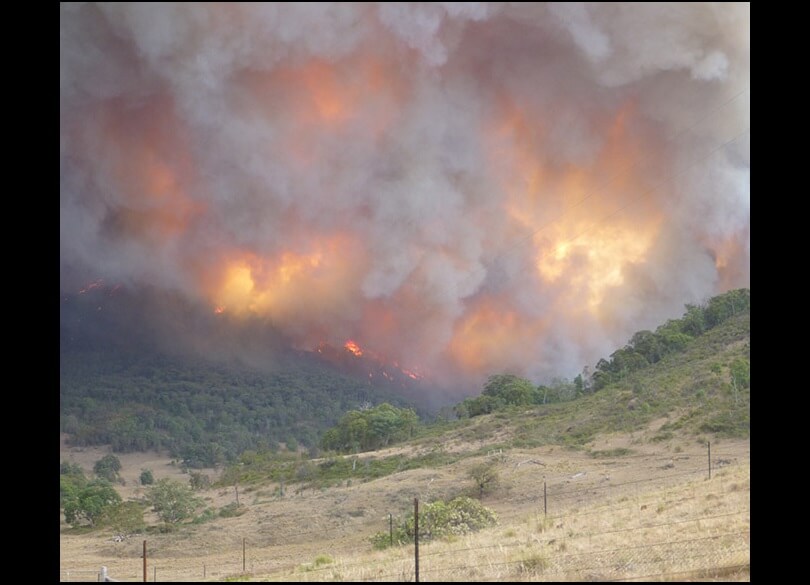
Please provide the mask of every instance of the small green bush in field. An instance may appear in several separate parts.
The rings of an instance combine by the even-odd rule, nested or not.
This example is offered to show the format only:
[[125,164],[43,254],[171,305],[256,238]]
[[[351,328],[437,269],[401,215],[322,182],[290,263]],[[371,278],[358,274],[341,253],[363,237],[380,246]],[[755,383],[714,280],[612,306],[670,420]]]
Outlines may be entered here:
[[148,469],[142,469],[139,479],[142,485],[154,485],[154,478],[152,470]]
[[[462,496],[447,502],[439,501],[426,504],[419,510],[419,534],[420,542],[466,534],[497,524],[497,517],[495,512],[484,506],[478,501],[468,497]],[[400,521],[393,531],[393,544],[398,545],[414,542],[414,516],[409,516],[404,521]],[[372,547],[379,550],[386,548],[391,545],[391,537],[389,532],[378,532],[371,537]]]

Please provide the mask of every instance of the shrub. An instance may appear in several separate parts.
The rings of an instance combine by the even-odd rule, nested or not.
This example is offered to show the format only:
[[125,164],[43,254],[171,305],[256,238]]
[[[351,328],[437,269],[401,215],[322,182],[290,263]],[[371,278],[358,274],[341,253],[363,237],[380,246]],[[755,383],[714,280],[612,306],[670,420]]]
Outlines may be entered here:
[[140,483],[143,485],[150,485],[154,484],[154,479],[153,472],[149,469],[142,469],[140,476]]
[[[426,541],[471,533],[497,524],[497,517],[495,512],[485,507],[479,501],[462,495],[448,502],[440,501],[426,504],[419,510],[419,533],[420,541]],[[399,545],[414,542],[414,518],[411,516],[400,522],[394,530],[394,544]],[[389,532],[378,532],[370,538],[374,549],[383,549],[389,547],[391,539]]]
[[119,481],[119,472],[121,469],[121,464],[119,459],[114,455],[108,454],[94,464],[94,471],[97,476],[111,482]]

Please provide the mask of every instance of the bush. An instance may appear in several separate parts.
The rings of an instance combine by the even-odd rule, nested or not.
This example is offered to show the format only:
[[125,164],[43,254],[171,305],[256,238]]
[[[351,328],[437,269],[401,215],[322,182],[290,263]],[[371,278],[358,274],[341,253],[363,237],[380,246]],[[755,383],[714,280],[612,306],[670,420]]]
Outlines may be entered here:
[[153,472],[149,469],[142,469],[140,476],[140,483],[143,485],[150,485],[154,484],[154,479]]
[[191,489],[196,491],[210,487],[210,479],[208,475],[197,472],[191,472],[190,475],[189,482]]
[[225,518],[241,516],[243,514],[248,510],[243,506],[238,506],[235,501],[225,506],[220,509],[219,514],[220,517]]
[[[426,504],[419,510],[419,533],[420,541],[427,541],[471,533],[497,524],[497,517],[495,512],[485,507],[476,500],[462,496],[447,502],[439,501],[432,503]],[[394,544],[399,545],[414,542],[414,518],[411,516],[400,522],[394,530]],[[390,546],[390,532],[378,532],[371,537],[372,546],[376,549],[383,549]]]

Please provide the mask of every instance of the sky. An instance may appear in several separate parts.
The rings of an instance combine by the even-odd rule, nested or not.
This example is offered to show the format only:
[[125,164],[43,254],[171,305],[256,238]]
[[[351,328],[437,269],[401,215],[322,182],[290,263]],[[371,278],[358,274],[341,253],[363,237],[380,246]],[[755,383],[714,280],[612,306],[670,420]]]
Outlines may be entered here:
[[682,315],[684,306],[750,283],[750,7],[748,3],[550,3],[60,3],[60,292],[75,294],[93,284],[151,293],[132,318],[158,326],[170,343],[216,353],[228,351],[238,333],[201,345],[165,311],[149,310],[162,296],[178,300],[232,332],[271,328],[299,350],[351,342],[441,385],[509,371],[541,383],[556,375],[570,378],[626,343],[633,333]]

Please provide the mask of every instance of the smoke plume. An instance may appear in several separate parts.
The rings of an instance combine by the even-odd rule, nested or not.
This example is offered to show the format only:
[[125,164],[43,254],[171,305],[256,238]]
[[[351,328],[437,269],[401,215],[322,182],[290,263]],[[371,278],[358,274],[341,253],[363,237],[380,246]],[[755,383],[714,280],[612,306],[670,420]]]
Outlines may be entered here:
[[60,26],[61,289],[74,292],[96,279],[178,295],[231,324],[270,323],[301,349],[351,340],[443,384],[509,371],[540,381],[555,375],[571,376],[622,344],[634,332],[680,315],[685,304],[749,283],[750,225],[749,148],[749,4],[737,3],[62,3]]

